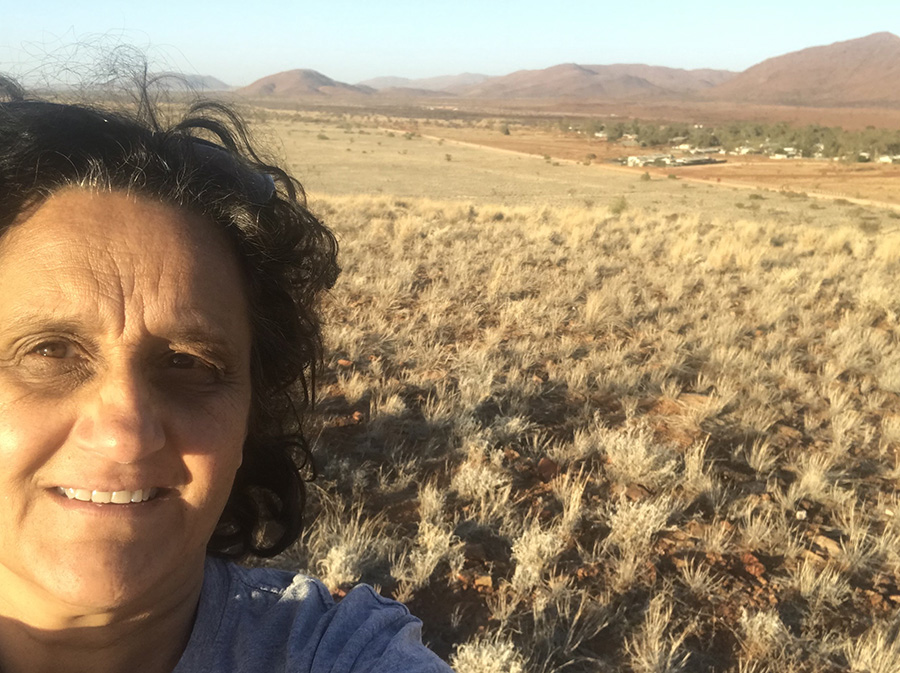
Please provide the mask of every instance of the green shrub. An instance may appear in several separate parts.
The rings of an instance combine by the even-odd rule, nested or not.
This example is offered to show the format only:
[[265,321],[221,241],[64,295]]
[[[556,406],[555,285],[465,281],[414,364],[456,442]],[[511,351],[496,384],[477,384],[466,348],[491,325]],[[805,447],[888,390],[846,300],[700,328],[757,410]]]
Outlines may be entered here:
[[611,213],[615,215],[619,215],[626,211],[628,207],[628,202],[624,196],[619,196],[610,204],[609,208]]

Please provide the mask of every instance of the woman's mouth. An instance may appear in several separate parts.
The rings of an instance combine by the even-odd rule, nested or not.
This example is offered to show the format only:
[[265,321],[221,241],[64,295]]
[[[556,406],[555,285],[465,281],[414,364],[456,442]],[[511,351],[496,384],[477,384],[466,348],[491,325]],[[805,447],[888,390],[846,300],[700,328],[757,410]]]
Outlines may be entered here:
[[160,490],[155,487],[131,491],[127,490],[107,491],[94,490],[82,488],[62,487],[56,487],[57,493],[71,499],[87,502],[91,502],[103,504],[128,504],[146,502],[156,497]]

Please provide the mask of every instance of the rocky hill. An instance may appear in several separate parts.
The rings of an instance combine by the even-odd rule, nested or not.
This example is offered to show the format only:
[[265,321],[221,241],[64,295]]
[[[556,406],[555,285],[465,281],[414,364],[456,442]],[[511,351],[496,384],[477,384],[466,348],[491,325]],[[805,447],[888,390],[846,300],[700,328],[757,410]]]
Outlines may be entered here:
[[820,106],[894,106],[900,104],[900,37],[885,31],[861,38],[802,50],[763,61],[710,91],[710,97],[718,100],[789,105]]
[[312,96],[319,97],[350,94],[355,95],[370,95],[374,90],[369,87],[354,86],[334,80],[314,70],[308,69],[295,69],[264,77],[236,91],[240,94],[254,97],[269,98],[307,97]]

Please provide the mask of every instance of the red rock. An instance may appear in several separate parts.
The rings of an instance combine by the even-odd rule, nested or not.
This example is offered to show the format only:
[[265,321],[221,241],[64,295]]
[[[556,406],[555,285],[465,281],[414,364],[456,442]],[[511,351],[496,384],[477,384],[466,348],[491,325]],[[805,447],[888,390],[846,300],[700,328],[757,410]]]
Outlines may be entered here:
[[840,543],[822,534],[815,536],[811,541],[824,552],[828,556],[835,557],[841,554],[842,550]]
[[749,552],[746,552],[741,555],[741,561],[744,566],[744,570],[749,574],[759,579],[761,578],[766,571],[765,567],[756,556]]
[[486,589],[493,590],[493,578],[489,575],[477,575],[474,580],[474,586],[477,588],[482,588]]
[[825,565],[826,559],[821,556],[810,550],[802,550],[801,558],[809,563],[816,565]]
[[639,501],[644,499],[651,495],[651,492],[643,486],[639,484],[629,484],[625,490],[625,494],[628,499],[632,501]]
[[503,450],[504,456],[507,460],[514,461],[520,458],[520,454],[512,448],[507,448]]
[[548,482],[559,474],[559,467],[557,463],[546,457],[542,457],[538,463],[537,468],[538,475],[543,482]]

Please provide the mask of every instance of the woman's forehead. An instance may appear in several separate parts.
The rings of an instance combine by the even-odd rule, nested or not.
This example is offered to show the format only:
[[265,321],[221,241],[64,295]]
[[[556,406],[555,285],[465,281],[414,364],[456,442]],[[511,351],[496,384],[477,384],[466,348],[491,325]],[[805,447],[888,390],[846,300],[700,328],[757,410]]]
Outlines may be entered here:
[[94,311],[117,314],[124,327],[125,317],[138,318],[132,307],[150,310],[155,321],[164,321],[190,315],[242,330],[247,318],[243,280],[236,257],[224,236],[214,225],[187,211],[122,192],[94,192],[72,189],[56,193],[8,231],[0,241],[0,308],[26,304],[47,312],[88,314]]
[[214,225],[187,210],[136,194],[123,191],[110,191],[69,187],[56,192],[22,214],[0,241],[1,251],[7,239],[23,236],[38,237],[48,243],[55,235],[60,241],[83,242],[98,245],[113,240],[120,244],[140,246],[149,239],[164,244],[177,241],[180,245],[221,245],[222,236],[216,232]]

